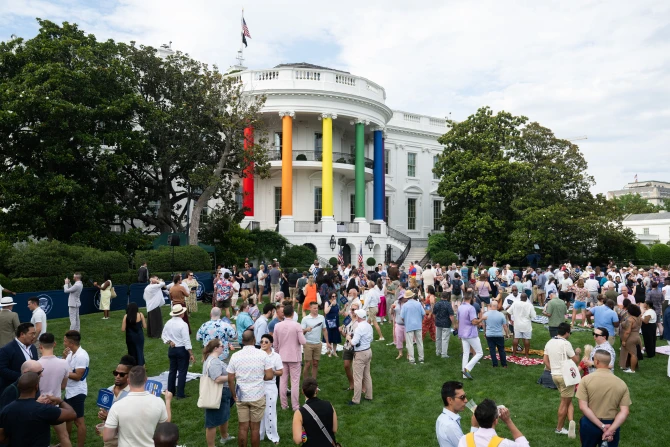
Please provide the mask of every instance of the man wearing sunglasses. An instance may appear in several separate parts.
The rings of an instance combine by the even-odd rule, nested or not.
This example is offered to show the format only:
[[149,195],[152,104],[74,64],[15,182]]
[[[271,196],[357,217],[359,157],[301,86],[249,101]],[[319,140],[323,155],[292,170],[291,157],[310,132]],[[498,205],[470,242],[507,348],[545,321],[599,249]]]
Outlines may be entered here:
[[[114,384],[107,388],[114,393],[113,404],[127,396],[130,391],[128,376],[130,370],[136,363],[135,359],[131,356],[125,354],[121,359],[119,364],[112,373],[114,380]],[[103,422],[107,421],[108,414],[108,410],[100,408],[98,412],[98,418]],[[110,441],[104,443],[104,447],[116,447],[118,444],[118,432],[115,437]],[[96,432],[98,432],[98,428],[96,425]]]
[[[448,381],[443,384],[441,394],[444,406],[443,412],[438,418],[436,422],[436,433],[438,441],[440,447],[457,447],[460,440],[464,435],[461,426],[461,417],[457,414],[465,409],[468,401],[461,382],[453,381]],[[478,427],[474,414],[471,419],[471,427]]]
[[595,352],[602,349],[610,354],[610,362],[609,367],[612,372],[614,371],[614,367],[616,355],[614,349],[608,341],[609,331],[603,327],[598,327],[593,330],[593,335],[595,343],[594,349],[591,352],[589,360],[585,361],[589,368],[589,374],[593,373],[596,369],[594,361]]

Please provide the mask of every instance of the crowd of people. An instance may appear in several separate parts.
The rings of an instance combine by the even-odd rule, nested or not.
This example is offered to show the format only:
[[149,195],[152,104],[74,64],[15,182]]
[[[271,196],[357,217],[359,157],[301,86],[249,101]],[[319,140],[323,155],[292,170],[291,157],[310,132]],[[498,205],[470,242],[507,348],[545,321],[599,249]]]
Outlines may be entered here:
[[[305,272],[283,270],[277,261],[256,268],[247,260],[243,268],[218,266],[214,280],[209,320],[194,328],[188,316],[203,307],[195,295],[198,284],[192,272],[175,276],[168,283],[150,273],[145,263],[138,272],[138,281],[145,281],[146,317],[135,303],[130,302],[120,324],[125,334],[127,351],[114,370],[113,406],[99,411],[96,429],[107,446],[177,445],[178,429],[171,421],[171,400],[186,399],[185,386],[189,366],[202,357],[202,372],[197,406],[204,410],[204,436],[208,447],[223,443],[237,439],[237,444],[257,446],[266,437],[277,445],[280,440],[276,407],[294,412],[291,439],[306,446],[335,445],[338,423],[334,405],[319,399],[318,373],[321,357],[341,358],[351,407],[373,399],[372,344],[386,341],[380,326],[391,324],[389,345],[397,348],[397,359],[417,366],[426,363],[423,340],[427,336],[435,342],[436,358],[448,358],[449,340],[457,335],[462,348],[461,370],[463,379],[473,380],[473,371],[483,356],[482,336],[488,346],[493,367],[508,368],[505,339],[511,339],[512,353],[530,357],[534,321],[545,316],[551,340],[542,347],[544,365],[560,395],[555,433],[576,438],[573,399],[576,394],[583,417],[578,423],[582,445],[592,446],[603,440],[616,447],[631,402],[627,387],[614,373],[618,337],[619,367],[626,373],[638,373],[643,355],[654,357],[658,333],[670,342],[670,331],[663,331],[663,323],[669,317],[670,279],[665,269],[608,266],[582,269],[567,262],[558,268],[513,270],[509,267],[457,266],[379,264],[371,271],[344,264],[323,268],[317,259]],[[81,275],[77,274],[65,280],[64,291],[69,294],[70,330],[64,334],[62,358],[56,356],[56,337],[47,330],[47,320],[37,298],[30,298],[31,322],[20,323],[11,297],[1,298],[0,310],[0,445],[49,445],[51,425],[62,447],[70,445],[74,425],[78,447],[85,446],[86,432],[84,406],[88,393],[89,355],[83,347],[79,319]],[[442,389],[444,409],[435,426],[439,446],[484,446],[496,439],[503,445],[529,445],[509,417],[509,411],[489,400],[469,405],[461,382],[446,382]],[[147,379],[144,352],[144,333],[166,344],[169,369],[164,400],[144,390]],[[574,330],[592,330],[594,345],[574,348],[568,339]],[[109,319],[109,301],[115,292],[110,278],[100,284],[103,319]],[[463,435],[458,414],[466,408],[472,409],[473,434]],[[498,439],[494,429],[500,420],[510,428],[514,441]],[[232,407],[237,409],[237,432],[228,427]],[[169,319],[164,322],[160,309],[169,300]],[[577,389],[572,364],[584,376]],[[192,334],[203,348],[194,348]],[[300,393],[307,399],[300,405]]]

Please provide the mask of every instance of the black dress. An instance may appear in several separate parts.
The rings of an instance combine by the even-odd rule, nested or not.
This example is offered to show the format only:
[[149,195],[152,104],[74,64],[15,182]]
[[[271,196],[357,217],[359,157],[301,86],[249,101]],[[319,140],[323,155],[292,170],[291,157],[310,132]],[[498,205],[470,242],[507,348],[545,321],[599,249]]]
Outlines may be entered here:
[[137,365],[142,366],[145,364],[143,349],[144,349],[144,334],[141,322],[135,322],[131,323],[127,321],[126,324],[126,342],[128,353],[136,359]]
[[[332,445],[328,440],[310,413],[302,405],[299,409],[302,416],[303,423],[303,427],[307,436],[307,441],[301,446],[306,447],[332,447]],[[309,406],[319,418],[327,430],[331,437],[335,440],[335,436],[333,432],[333,415],[334,411],[330,402],[321,400],[316,397],[306,400],[305,405]]]

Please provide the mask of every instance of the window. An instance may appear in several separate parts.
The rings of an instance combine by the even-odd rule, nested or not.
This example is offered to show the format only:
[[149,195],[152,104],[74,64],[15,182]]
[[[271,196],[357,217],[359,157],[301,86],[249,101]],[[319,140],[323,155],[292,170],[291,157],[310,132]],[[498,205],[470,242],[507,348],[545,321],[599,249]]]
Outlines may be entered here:
[[350,196],[350,222],[354,222],[355,218],[355,196],[356,195],[352,194]]
[[282,140],[283,142],[282,136],[282,132],[275,132],[274,137],[274,146],[275,150],[281,152],[282,146]]
[[238,188],[236,189],[235,196],[235,201],[237,206],[237,210],[241,210],[243,206],[243,196],[244,196],[243,192],[242,185],[238,185]]
[[149,209],[147,210],[147,214],[155,216],[157,216],[160,208],[160,201],[150,201],[148,205]]
[[433,203],[433,230],[439,230],[441,227],[440,219],[441,217],[441,204],[442,202],[438,200],[434,200]]
[[318,223],[321,219],[322,215],[322,187],[316,187],[314,191],[314,223]]
[[275,224],[278,224],[281,217],[281,213],[282,193],[282,188],[280,187],[275,187],[274,196],[274,208],[275,220]]
[[416,205],[417,199],[413,198],[409,198],[408,201],[408,230],[416,230]]
[[389,223],[389,209],[390,197],[386,195],[385,200],[384,219],[384,220],[388,227]]
[[389,170],[390,160],[389,162],[390,154],[390,150],[385,150],[384,153],[385,172],[385,174],[389,175]]
[[322,133],[315,133],[314,138],[314,142],[315,160],[321,160],[321,156],[323,148],[323,140]]
[[415,177],[416,175],[416,153],[408,153],[407,156],[407,176],[410,177]]
[[200,223],[201,225],[206,224],[209,222],[209,217],[211,213],[210,207],[206,206],[201,210],[200,219]]
[[[433,169],[437,165],[439,157],[440,156],[436,155],[433,158]],[[433,172],[433,179],[437,180],[439,177],[437,173],[435,172]]]
[[649,228],[643,228],[643,234],[645,235],[649,235],[650,233],[650,232]]

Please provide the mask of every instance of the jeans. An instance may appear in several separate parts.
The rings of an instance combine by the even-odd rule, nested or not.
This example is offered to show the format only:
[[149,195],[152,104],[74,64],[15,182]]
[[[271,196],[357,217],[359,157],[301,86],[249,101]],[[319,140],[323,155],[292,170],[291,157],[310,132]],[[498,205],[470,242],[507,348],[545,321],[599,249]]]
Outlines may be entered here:
[[[602,439],[603,431],[597,426],[592,423],[589,419],[584,416],[580,420],[580,428],[579,433],[582,447],[600,447],[602,443]],[[613,440],[608,442],[608,447],[618,447],[620,434],[620,428],[616,430]],[[614,421],[610,419],[600,419],[605,424],[610,424]]]
[[558,335],[558,327],[553,327],[549,326],[549,334],[552,339]]
[[498,360],[496,354],[496,347],[498,351],[500,356],[500,362],[503,367],[507,366],[505,349],[504,346],[504,337],[500,336],[490,337],[487,336],[486,338],[490,354],[492,359],[492,363],[494,367],[498,367]]
[[424,356],[423,339],[421,335],[421,329],[417,330],[411,331],[406,331],[406,345],[408,353],[408,358],[410,363],[415,363],[414,352],[414,342],[416,342],[417,346],[419,360],[420,362],[424,361]]
[[448,357],[448,349],[449,341],[451,334],[451,328],[436,327],[436,355],[444,358]]
[[[462,361],[462,369],[466,369],[469,371],[471,371],[477,363],[483,356],[483,352],[480,340],[478,336],[473,338],[467,338],[461,339],[463,352]],[[472,359],[468,361],[471,347],[475,350],[475,354]]]
[[[183,397],[185,396],[184,392],[189,361],[189,353],[185,347],[177,347],[173,348],[171,347],[168,351],[169,363],[168,390],[176,397]],[[178,376],[177,390],[175,393],[175,384],[177,381],[177,372]]]

